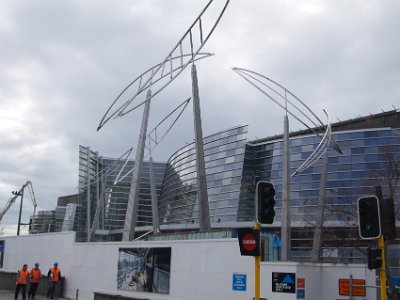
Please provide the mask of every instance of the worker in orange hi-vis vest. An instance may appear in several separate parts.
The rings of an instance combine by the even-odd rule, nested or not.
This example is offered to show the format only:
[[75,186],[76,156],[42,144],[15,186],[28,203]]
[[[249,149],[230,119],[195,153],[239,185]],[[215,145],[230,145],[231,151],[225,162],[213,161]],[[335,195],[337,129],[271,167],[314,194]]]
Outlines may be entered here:
[[27,299],[26,298],[26,289],[27,281],[29,276],[28,265],[26,264],[24,264],[22,268],[19,271],[18,269],[16,284],[15,296],[15,300],[19,299],[18,298],[19,292],[22,288],[22,294],[23,300]]
[[61,272],[59,268],[58,269],[58,264],[56,261],[53,265],[53,267],[49,269],[48,273],[48,277],[49,283],[47,294],[47,298],[54,299],[54,294],[56,287],[58,283],[61,279]]
[[35,263],[34,266],[35,267],[31,269],[29,273],[30,275],[30,288],[28,294],[28,299],[35,299],[36,291],[37,291],[41,276],[41,271],[39,267],[39,263]]

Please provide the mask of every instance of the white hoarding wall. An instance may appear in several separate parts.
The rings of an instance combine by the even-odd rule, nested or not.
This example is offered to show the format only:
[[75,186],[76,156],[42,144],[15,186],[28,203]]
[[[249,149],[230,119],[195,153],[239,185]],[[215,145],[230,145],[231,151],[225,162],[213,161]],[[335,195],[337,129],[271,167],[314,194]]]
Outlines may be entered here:
[[[165,299],[189,300],[252,299],[254,292],[254,258],[241,256],[237,239],[225,239],[178,241],[151,241],[92,243],[74,243],[75,237],[72,232],[0,238],[4,243],[4,259],[2,271],[14,272],[26,262],[30,268],[35,262],[39,262],[43,273],[47,274],[48,268],[57,261],[65,280],[64,297],[74,299],[79,288],[79,299],[92,300],[95,292],[158,300]],[[271,300],[324,299],[350,299],[345,295],[339,295],[339,279],[347,279],[351,278],[365,280],[367,286],[375,286],[375,272],[369,270],[363,265],[290,263],[273,262],[261,264],[261,297]],[[352,299],[376,299],[376,289],[366,288],[366,296],[354,297]],[[163,255],[156,254],[163,248],[170,248],[172,251],[162,251]],[[164,253],[171,253],[169,257]]]

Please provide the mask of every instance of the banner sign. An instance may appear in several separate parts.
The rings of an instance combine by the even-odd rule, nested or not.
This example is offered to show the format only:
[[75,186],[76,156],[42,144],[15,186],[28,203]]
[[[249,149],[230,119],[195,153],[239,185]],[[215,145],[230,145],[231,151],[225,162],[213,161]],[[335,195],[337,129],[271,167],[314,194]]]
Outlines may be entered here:
[[155,293],[168,294],[169,292],[170,280],[170,272],[171,250],[170,246],[163,248],[120,248],[119,252],[117,280],[117,289],[130,291],[134,291]]
[[274,292],[289,293],[296,293],[296,289],[295,285],[296,275],[295,273],[285,273],[273,272],[272,275],[272,291]]

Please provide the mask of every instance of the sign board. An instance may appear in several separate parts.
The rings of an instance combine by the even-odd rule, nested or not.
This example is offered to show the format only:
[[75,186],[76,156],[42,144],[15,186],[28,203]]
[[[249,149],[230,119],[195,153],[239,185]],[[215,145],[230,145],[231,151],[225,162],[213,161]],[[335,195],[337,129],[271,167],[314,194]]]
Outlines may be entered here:
[[248,233],[244,235],[242,241],[243,248],[247,251],[251,251],[255,250],[257,246],[256,237],[254,234]]
[[296,299],[305,299],[305,289],[297,289],[296,294]]
[[294,273],[285,273],[273,272],[272,275],[272,291],[274,292],[289,293],[296,293],[296,288],[295,284],[296,280],[296,274]]
[[241,254],[243,256],[259,256],[260,254],[260,232],[251,228],[240,228],[238,229],[237,229],[239,245]]
[[305,299],[305,278],[297,278],[296,287],[296,299]]
[[232,277],[232,290],[237,291],[246,291],[247,279],[247,275],[245,274],[238,274],[234,273]]
[[297,278],[297,288],[301,288],[304,289],[305,287],[305,278]]
[[[351,288],[352,292],[351,295],[354,296],[365,297],[366,295],[365,279],[352,279],[352,284]],[[346,296],[350,296],[350,279],[339,279],[339,295]]]

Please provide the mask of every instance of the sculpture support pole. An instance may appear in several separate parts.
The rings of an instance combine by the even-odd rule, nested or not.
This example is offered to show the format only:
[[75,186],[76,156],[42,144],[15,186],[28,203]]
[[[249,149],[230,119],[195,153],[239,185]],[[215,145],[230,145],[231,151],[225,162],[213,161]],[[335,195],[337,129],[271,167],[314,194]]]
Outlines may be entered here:
[[311,262],[320,262],[321,244],[321,239],[323,227],[325,206],[326,194],[327,170],[328,172],[328,148],[324,155],[322,165],[322,169],[320,182],[319,199],[316,216],[316,221],[314,230],[313,241],[313,246],[311,254]]
[[206,231],[211,228],[210,221],[208,198],[206,177],[204,155],[203,138],[202,133],[201,118],[200,105],[197,72],[195,64],[192,64],[192,68],[191,72],[192,78],[192,91],[193,107],[194,119],[195,141],[196,162],[197,178],[197,199],[199,215],[199,221],[200,231]]
[[149,161],[150,179],[151,198],[152,206],[152,213],[153,233],[157,235],[160,231],[159,218],[158,209],[157,194],[156,192],[155,177],[153,165],[153,160],[151,156],[150,157]]
[[283,158],[283,164],[282,187],[282,208],[281,231],[281,241],[282,239],[281,253],[282,261],[288,261],[290,257],[291,241],[291,232],[290,225],[291,221],[290,214],[290,206],[289,202],[290,196],[290,170],[289,147],[289,124],[288,115],[285,113],[284,120],[283,148],[284,149]]
[[139,199],[140,177],[144,154],[147,131],[148,122],[150,107],[151,90],[148,90],[147,96],[145,97],[149,100],[145,102],[140,131],[136,155],[134,168],[132,174],[132,178],[126,213],[123,231],[122,241],[131,241],[134,237],[135,230],[137,218],[138,203]]
[[91,158],[90,160],[91,152],[89,146],[87,149],[87,164],[86,168],[87,180],[87,186],[86,205],[87,203],[86,212],[86,238],[88,242],[90,240],[91,216],[91,192],[90,173],[90,164]]

